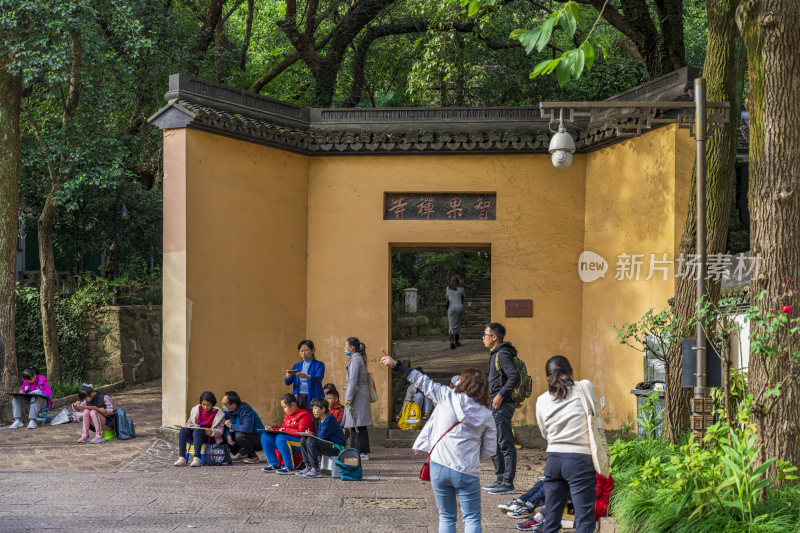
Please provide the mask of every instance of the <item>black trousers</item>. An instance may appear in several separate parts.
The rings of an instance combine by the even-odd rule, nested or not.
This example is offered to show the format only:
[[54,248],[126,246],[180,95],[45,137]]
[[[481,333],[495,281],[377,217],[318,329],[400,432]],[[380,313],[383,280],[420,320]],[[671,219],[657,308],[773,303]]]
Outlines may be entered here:
[[234,444],[230,446],[231,454],[233,455],[237,454],[240,450],[248,456],[246,457],[253,458],[257,457],[256,450],[261,449],[260,439],[259,435],[254,433],[235,432],[233,435]]
[[557,533],[561,528],[562,514],[569,495],[574,507],[575,527],[575,533],[592,533],[595,529],[594,510],[596,495],[596,476],[591,455],[570,453],[547,453],[544,484],[546,506],[544,512],[543,533]]
[[498,409],[492,409],[493,415],[497,430],[497,452],[492,458],[495,470],[497,480],[513,484],[515,477],[517,453],[514,443],[514,437],[511,423],[515,410],[514,404],[509,402],[503,402]]
[[358,450],[362,454],[370,454],[370,449],[368,431],[367,425],[355,428],[350,428],[349,444],[351,448]]
[[339,452],[335,445],[318,439],[303,437],[301,440],[301,451],[306,467],[320,469],[320,455],[331,456],[338,456]]
[[186,427],[182,427],[179,433],[179,451],[180,455],[184,455],[186,452],[186,444],[191,440],[194,445],[194,457],[200,457],[202,445],[207,442],[208,438],[203,429],[194,429]]

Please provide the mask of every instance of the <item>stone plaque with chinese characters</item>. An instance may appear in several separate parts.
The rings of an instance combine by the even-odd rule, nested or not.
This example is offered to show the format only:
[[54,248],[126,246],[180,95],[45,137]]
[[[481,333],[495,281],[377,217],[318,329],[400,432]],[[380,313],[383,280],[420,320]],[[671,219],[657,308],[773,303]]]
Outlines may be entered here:
[[531,299],[517,299],[515,300],[505,300],[505,317],[533,317],[533,307]]
[[384,220],[496,220],[496,193],[384,193]]

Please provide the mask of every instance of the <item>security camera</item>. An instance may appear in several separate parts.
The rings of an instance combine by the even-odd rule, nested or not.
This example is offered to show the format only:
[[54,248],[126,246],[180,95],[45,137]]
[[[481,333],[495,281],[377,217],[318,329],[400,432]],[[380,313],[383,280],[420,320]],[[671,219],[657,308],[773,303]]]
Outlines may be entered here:
[[549,152],[552,154],[551,159],[554,166],[558,169],[565,169],[569,168],[573,160],[573,154],[576,148],[575,143],[572,137],[566,130],[562,124],[557,133],[554,134],[549,143]]
[[551,160],[554,166],[558,169],[566,169],[570,167],[572,163],[573,159],[573,155],[571,152],[564,150],[556,150],[552,152]]

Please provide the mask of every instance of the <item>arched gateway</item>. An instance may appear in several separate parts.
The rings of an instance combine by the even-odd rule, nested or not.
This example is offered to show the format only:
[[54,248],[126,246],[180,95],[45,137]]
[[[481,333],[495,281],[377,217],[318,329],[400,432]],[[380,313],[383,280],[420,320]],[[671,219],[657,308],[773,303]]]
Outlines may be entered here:
[[[629,392],[642,377],[642,355],[615,342],[611,325],[638,319],[649,307],[664,308],[674,289],[674,264],[688,200],[695,146],[687,131],[671,124],[649,129],[651,116],[632,108],[576,120],[566,125],[578,140],[572,167],[556,171],[546,150],[550,131],[538,108],[308,109],[177,74],[171,77],[168,104],[149,119],[164,135],[164,255],[163,426],[181,424],[202,390],[236,390],[269,421],[278,420],[284,373],[297,359],[296,343],[305,337],[315,340],[318,358],[326,364],[326,381],[343,384],[345,370],[344,339],[355,334],[364,341],[381,398],[372,409],[377,426],[388,425],[389,373],[377,363],[380,348],[390,343],[390,255],[394,247],[452,246],[492,250],[491,319],[503,322],[534,378],[534,397],[544,390],[544,361],[555,352],[569,356],[579,377],[591,379],[604,402],[606,422],[614,428],[632,419],[636,402]],[[686,68],[615,97],[620,101],[685,99],[693,74]],[[517,424],[534,424],[534,402],[530,400],[515,416]],[[641,135],[626,137],[638,124]]]

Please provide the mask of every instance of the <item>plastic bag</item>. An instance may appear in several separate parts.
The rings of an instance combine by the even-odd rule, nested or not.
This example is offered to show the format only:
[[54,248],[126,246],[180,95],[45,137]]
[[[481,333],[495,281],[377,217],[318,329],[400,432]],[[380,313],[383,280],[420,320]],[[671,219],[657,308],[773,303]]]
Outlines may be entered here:
[[72,422],[68,409],[64,408],[51,420],[51,425],[57,425]]

